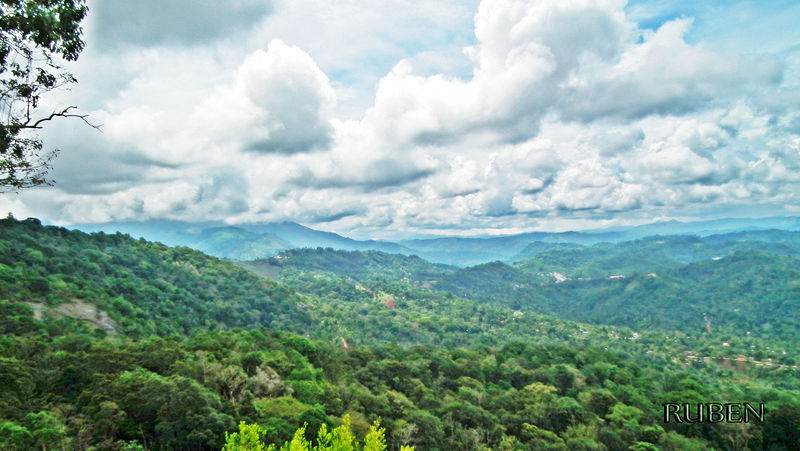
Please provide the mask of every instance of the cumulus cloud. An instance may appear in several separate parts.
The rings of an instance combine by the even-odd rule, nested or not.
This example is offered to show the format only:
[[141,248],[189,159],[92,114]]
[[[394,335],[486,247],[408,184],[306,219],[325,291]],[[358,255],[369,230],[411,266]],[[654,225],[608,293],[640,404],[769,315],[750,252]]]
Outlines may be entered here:
[[220,88],[196,109],[195,117],[199,125],[209,131],[218,133],[227,140],[239,141],[245,150],[264,153],[297,153],[325,147],[330,143],[333,130],[328,117],[330,109],[335,105],[336,97],[328,79],[307,53],[297,47],[288,45],[279,40],[272,40],[265,51],[258,50],[248,56],[238,69],[234,85]]
[[[65,151],[54,171],[60,184],[48,199],[34,192],[21,197],[26,208],[35,203],[53,215],[81,221],[139,217],[224,218],[235,221],[294,220],[337,227],[339,231],[399,233],[452,228],[519,231],[537,225],[666,217],[755,204],[796,205],[800,179],[800,112],[796,100],[800,80],[796,52],[778,55],[726,50],[689,38],[695,23],[688,17],[637,24],[623,0],[483,0],[474,15],[472,42],[447,22],[447,11],[456,11],[455,23],[464,20],[464,7],[423,5],[405,0],[392,0],[384,6],[396,19],[394,24],[379,7],[349,1],[322,5],[309,0],[277,5],[272,15],[243,0],[219,22],[235,24],[248,35],[242,48],[223,38],[225,24],[201,37],[179,28],[170,37],[130,31],[95,31],[131,48],[121,87],[98,105],[96,115],[105,124],[103,135],[53,130]],[[446,54],[450,36],[465,46],[463,55]],[[345,15],[360,18],[359,25],[346,26]],[[413,14],[425,14],[423,25],[413,25]],[[378,67],[387,68],[381,78],[371,78]],[[180,75],[192,67],[200,68],[185,79]]]
[[363,110],[373,103],[376,83],[402,58],[414,60],[416,69],[430,73],[441,73],[439,69],[446,68],[446,73],[470,73],[469,60],[461,53],[461,49],[474,41],[471,25],[479,0],[441,0],[434,2],[421,2],[413,0],[383,0],[379,2],[366,2],[362,0],[338,0],[334,2],[322,0],[293,0],[277,3],[275,10],[250,37],[249,41],[259,45],[277,38],[298,46],[308,52],[325,72],[334,79],[334,87],[340,99],[348,101],[338,103],[337,114],[344,119],[357,119],[363,115]]
[[691,151],[688,147],[677,146],[664,148],[644,155],[640,158],[641,168],[657,181],[663,183],[672,184],[708,182],[714,170],[714,163]]
[[565,116],[591,120],[601,117],[616,116],[627,118],[641,117],[652,114],[679,114],[692,112],[719,99],[729,102],[731,94],[752,84],[776,84],[781,80],[782,66],[777,58],[730,55],[720,55],[686,43],[684,36],[693,22],[689,19],[678,19],[666,23],[654,32],[645,32],[642,37],[643,42],[627,46],[618,59],[611,64],[594,63],[580,68],[568,81],[566,92],[560,98],[560,109]]
[[[218,84],[193,106],[174,109],[148,103],[138,104],[129,99],[121,100],[90,113],[93,121],[103,124],[101,132],[61,120],[45,130],[46,142],[56,141],[63,154],[56,161],[53,173],[60,195],[53,197],[66,204],[57,208],[51,205],[47,209],[80,221],[169,216],[198,218],[205,214],[216,217],[240,214],[250,208],[248,168],[266,163],[258,155],[289,155],[323,148],[331,142],[333,131],[328,115],[336,99],[328,80],[308,55],[298,48],[277,40],[247,56],[232,73],[232,82]],[[269,194],[281,181],[281,167],[273,168],[269,176],[254,180]]]
[[640,31],[625,16],[624,1],[533,2],[518,0],[487,0],[482,2],[475,17],[476,45],[465,49],[473,64],[472,79],[466,80],[442,75],[416,76],[409,61],[400,62],[379,84],[374,108],[368,111],[365,121],[393,139],[410,142],[441,143],[471,139],[477,131],[491,130],[499,142],[520,142],[536,136],[541,119],[549,113],[568,119],[587,121],[615,118],[627,120],[656,115],[691,113],[716,102],[728,102],[742,90],[756,86],[776,85],[780,82],[783,66],[777,58],[764,56],[721,55],[687,43],[684,37],[692,22],[689,18],[667,22],[655,31]]

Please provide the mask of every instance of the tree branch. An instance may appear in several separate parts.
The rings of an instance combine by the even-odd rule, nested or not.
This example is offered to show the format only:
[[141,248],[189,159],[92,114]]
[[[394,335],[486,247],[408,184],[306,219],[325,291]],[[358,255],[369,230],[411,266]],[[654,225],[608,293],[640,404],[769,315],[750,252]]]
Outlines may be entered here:
[[69,106],[61,111],[57,111],[50,114],[49,116],[39,119],[31,125],[27,123],[21,126],[22,129],[41,129],[40,123],[52,120],[57,117],[71,117],[78,118],[94,129],[101,130],[102,124],[93,124],[87,120],[88,114],[79,114],[69,113],[70,110],[78,108],[74,106]]

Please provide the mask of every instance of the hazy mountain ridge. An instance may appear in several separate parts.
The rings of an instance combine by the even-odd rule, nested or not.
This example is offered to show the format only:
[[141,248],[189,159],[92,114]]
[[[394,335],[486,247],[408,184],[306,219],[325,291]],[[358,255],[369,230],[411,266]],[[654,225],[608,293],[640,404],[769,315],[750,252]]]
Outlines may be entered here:
[[117,222],[94,224],[77,224],[72,227],[88,233],[101,231],[108,233],[123,233],[172,246],[187,246],[217,257],[241,260],[252,260],[271,257],[282,251],[295,248],[305,248],[328,247],[345,250],[378,250],[386,252],[412,254],[411,250],[395,243],[371,240],[361,241],[352,239],[330,232],[316,230],[291,222],[230,225],[220,221],[196,223],[177,221],[144,221],[140,222]]
[[[601,276],[609,271],[626,272],[652,265],[651,270],[731,255],[737,251],[758,250],[780,255],[800,255],[800,232],[777,230],[737,232],[704,236],[689,235],[651,236],[634,240],[615,243],[600,243],[589,247],[573,243],[564,244],[532,243],[512,259],[522,266],[532,266],[536,263],[552,267],[553,270],[574,272],[575,276]],[[606,261],[605,268],[599,272],[581,267],[591,262],[596,266],[601,266]]]
[[276,235],[269,233],[256,233],[230,226],[205,229],[197,235],[197,240],[186,245],[211,255],[239,260],[251,260],[261,258],[265,255],[273,255],[284,250],[295,247],[295,245]]
[[[690,235],[705,236],[735,232],[745,234],[777,228],[788,231],[800,230],[800,217],[776,217],[753,219],[731,219],[691,222],[667,221],[637,226],[566,232],[533,232],[503,236],[461,237],[426,237],[395,242],[374,240],[356,240],[331,232],[316,230],[293,222],[257,223],[231,225],[217,221],[195,223],[176,221],[115,222],[99,224],[75,224],[75,228],[88,232],[103,231],[107,233],[120,232],[173,246],[179,245],[191,247],[218,257],[243,260],[273,257],[282,251],[294,248],[330,248],[342,250],[372,250],[405,255],[417,255],[431,262],[466,267],[497,260],[511,263],[533,255],[532,249],[525,248],[533,243],[563,244],[567,247],[574,245],[589,246],[605,242],[612,243],[634,240],[654,235]],[[229,231],[228,237],[218,231],[222,229]]]

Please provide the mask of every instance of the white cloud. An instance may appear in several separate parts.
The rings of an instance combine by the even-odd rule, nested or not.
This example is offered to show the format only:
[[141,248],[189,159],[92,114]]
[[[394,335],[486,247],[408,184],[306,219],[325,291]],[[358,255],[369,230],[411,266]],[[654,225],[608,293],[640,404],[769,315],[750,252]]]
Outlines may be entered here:
[[81,69],[91,82],[108,75],[115,81],[98,83],[110,92],[103,96],[82,85],[74,92],[92,99],[93,117],[104,123],[104,134],[68,126],[53,127],[45,137],[65,150],[55,165],[56,189],[33,191],[4,204],[74,221],[160,217],[192,219],[297,220],[335,226],[340,231],[391,233],[433,229],[521,230],[532,226],[627,218],[666,217],[751,204],[796,204],[800,185],[800,110],[797,105],[796,55],[744,55],[691,41],[692,19],[683,17],[644,31],[626,13],[624,1],[484,0],[473,17],[473,37],[464,25],[472,14],[463,4],[395,1],[379,4],[346,1],[334,3],[300,0],[275,3],[268,16],[227,18],[249,24],[234,38],[218,33],[196,39],[129,36],[117,75],[110,54],[89,53],[87,62],[98,65]]
[[708,180],[713,173],[714,169],[713,163],[691,151],[688,147],[676,146],[655,150],[642,156],[639,160],[643,170],[658,182],[669,184],[698,183]]
[[328,117],[330,111],[336,102],[336,97],[328,79],[306,52],[295,46],[289,46],[279,40],[272,40],[266,51],[258,50],[248,56],[238,69],[234,85],[219,88],[196,108],[194,116],[197,125],[208,133],[218,133],[223,140],[238,142],[244,150],[265,153],[297,153],[325,147],[330,143],[333,130]]
[[720,101],[729,102],[732,95],[738,95],[752,83],[759,85],[779,83],[783,67],[776,58],[717,54],[685,43],[684,36],[693,21],[689,19],[678,19],[666,23],[654,32],[645,32],[641,43],[627,45],[617,61],[612,64],[594,64],[579,68],[569,81],[567,91],[561,99],[561,109],[567,116],[590,120],[600,117],[617,116],[630,118],[641,117],[651,114],[673,114],[690,113],[710,104],[714,105]]

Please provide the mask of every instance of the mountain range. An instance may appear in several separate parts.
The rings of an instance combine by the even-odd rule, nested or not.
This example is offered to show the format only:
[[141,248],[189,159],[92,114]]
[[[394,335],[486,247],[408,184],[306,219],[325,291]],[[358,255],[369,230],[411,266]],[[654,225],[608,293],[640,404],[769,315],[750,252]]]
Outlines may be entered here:
[[800,231],[800,217],[772,217],[768,218],[733,218],[691,222],[663,221],[637,226],[621,226],[599,229],[559,232],[530,232],[512,235],[467,237],[445,236],[423,236],[413,239],[390,241],[352,239],[332,232],[317,230],[292,222],[227,224],[220,221],[192,222],[161,220],[75,224],[70,227],[86,232],[124,233],[173,246],[186,246],[214,256],[236,260],[253,260],[272,257],[285,250],[296,248],[330,248],[338,250],[360,251],[373,250],[395,254],[416,255],[432,262],[464,267],[495,261],[512,263],[530,256],[532,243],[545,243],[533,246],[566,245],[589,245],[627,241],[655,235],[686,235],[707,236],[724,233],[779,229],[789,231]]

